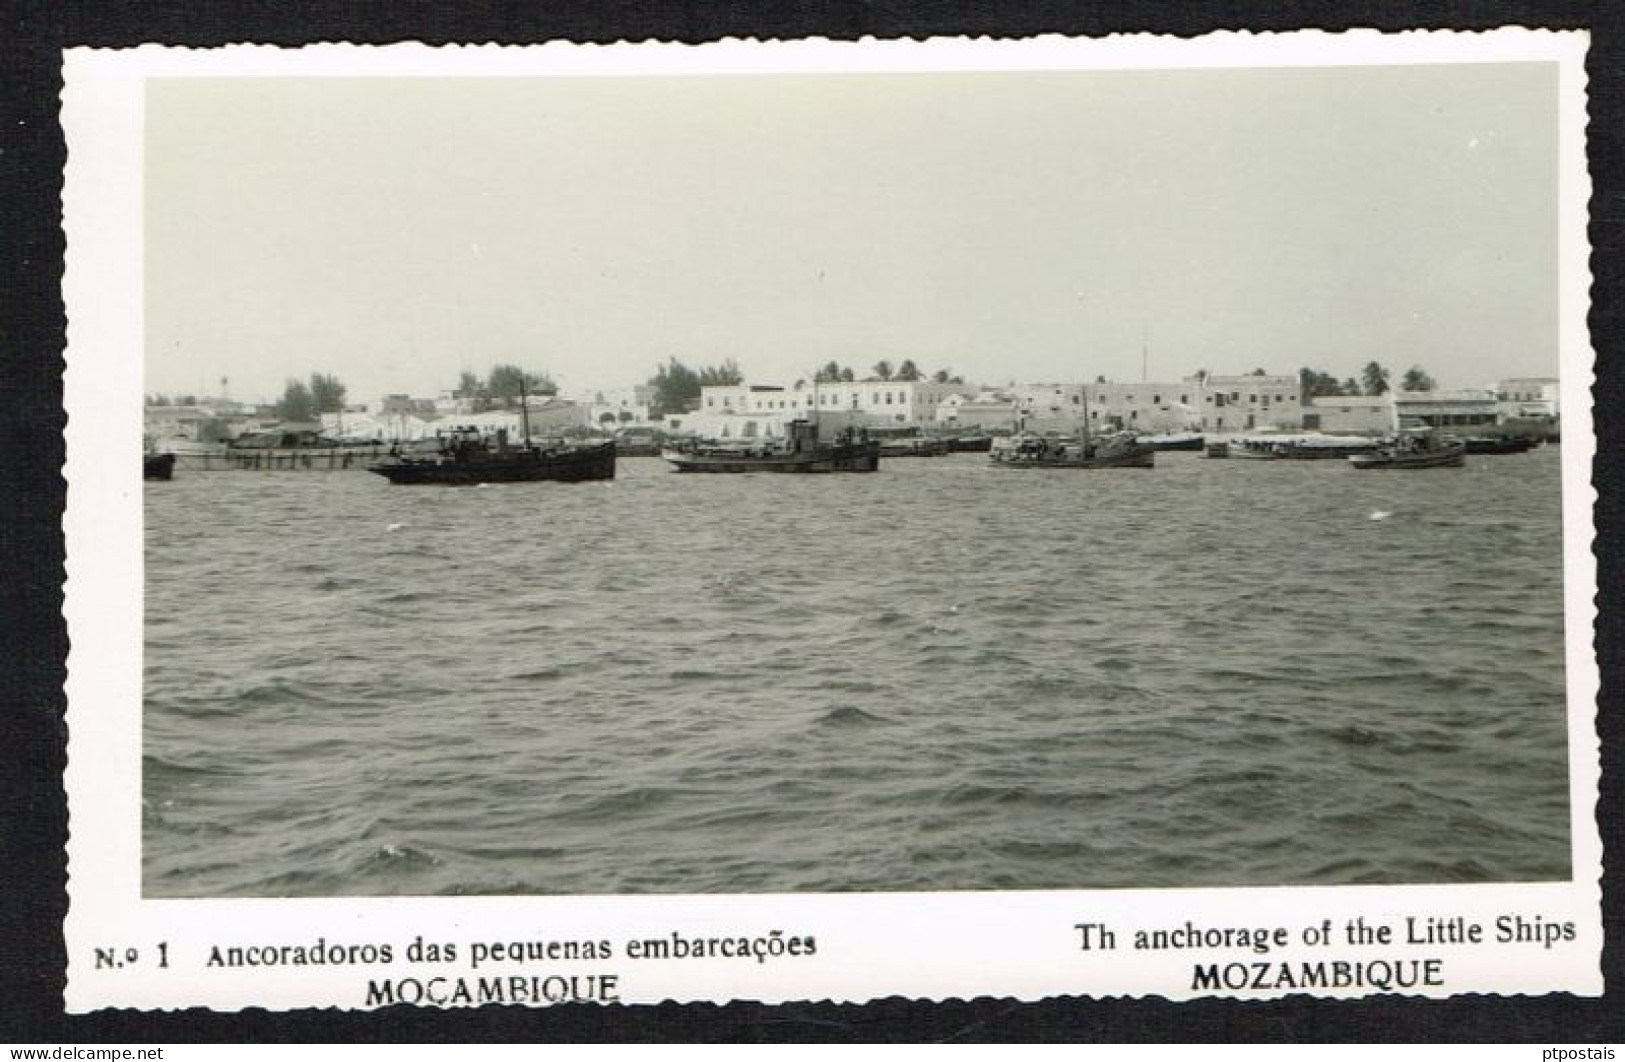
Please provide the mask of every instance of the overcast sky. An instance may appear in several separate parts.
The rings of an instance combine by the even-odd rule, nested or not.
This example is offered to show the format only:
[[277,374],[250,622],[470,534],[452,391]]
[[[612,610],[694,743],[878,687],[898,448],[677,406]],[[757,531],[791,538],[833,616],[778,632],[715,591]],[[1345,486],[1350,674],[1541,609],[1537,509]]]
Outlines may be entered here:
[[1374,358],[1399,373],[1417,363],[1449,387],[1557,372],[1557,66],[1536,63],[1297,70],[647,78],[193,79],[152,81],[147,98],[147,391],[218,394],[223,376],[233,398],[275,399],[289,377],[337,373],[356,402],[402,391],[426,398],[502,361],[549,373],[567,390],[643,382],[670,356],[696,367],[733,357],[753,382],[790,382],[832,359],[864,372],[880,359],[954,370],[972,382],[1139,380],[1146,346],[1151,378],[1311,366],[1349,377]]

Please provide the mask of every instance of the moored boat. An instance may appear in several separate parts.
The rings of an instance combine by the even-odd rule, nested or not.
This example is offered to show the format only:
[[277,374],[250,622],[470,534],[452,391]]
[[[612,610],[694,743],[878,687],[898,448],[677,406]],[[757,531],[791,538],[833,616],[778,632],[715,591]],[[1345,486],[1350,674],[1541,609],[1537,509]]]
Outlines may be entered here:
[[1205,438],[1201,433],[1187,432],[1176,432],[1156,435],[1140,436],[1140,442],[1159,452],[1203,452],[1206,444]]
[[1470,455],[1502,455],[1524,453],[1538,446],[1538,440],[1525,436],[1497,435],[1495,436],[1471,436],[1464,439],[1465,452]]
[[662,450],[662,457],[679,472],[708,473],[738,473],[761,472],[788,473],[871,472],[878,469],[881,450],[879,440],[870,439],[861,429],[845,429],[831,442],[821,441],[816,423],[805,419],[789,422],[787,438],[729,443],[694,441]]
[[1093,440],[1086,435],[1076,440],[1048,438],[1030,435],[1016,437],[1006,446],[993,448],[990,462],[994,467],[1028,469],[1154,468],[1156,451],[1138,440],[1131,432],[1121,434]]
[[1381,447],[1369,453],[1350,455],[1347,460],[1357,469],[1418,469],[1448,467],[1463,467],[1466,448],[1461,441],[1450,439],[1438,439],[1428,435],[1402,437],[1391,445]]
[[149,453],[143,455],[143,479],[148,480],[168,481],[172,479],[176,460],[175,453]]
[[1375,451],[1379,445],[1378,440],[1345,436],[1327,436],[1308,434],[1285,436],[1249,436],[1231,440],[1228,444],[1228,457],[1259,460],[1335,460]]
[[1025,434],[1006,440],[1006,445],[992,448],[991,461],[995,467],[1031,469],[1055,469],[1153,468],[1156,450],[1145,444],[1132,432],[1121,432],[1101,437],[1092,437],[1088,428],[1090,418],[1087,389],[1083,391],[1083,413],[1078,438],[1074,440]]
[[528,439],[521,445],[510,445],[505,429],[488,438],[471,429],[453,429],[413,446],[398,448],[368,469],[399,485],[470,485],[486,483],[551,481],[568,482],[613,479],[616,465],[616,442],[532,444]]
[[966,452],[988,452],[992,449],[993,441],[991,435],[981,434],[961,435],[948,437],[945,441],[946,447],[949,453]]

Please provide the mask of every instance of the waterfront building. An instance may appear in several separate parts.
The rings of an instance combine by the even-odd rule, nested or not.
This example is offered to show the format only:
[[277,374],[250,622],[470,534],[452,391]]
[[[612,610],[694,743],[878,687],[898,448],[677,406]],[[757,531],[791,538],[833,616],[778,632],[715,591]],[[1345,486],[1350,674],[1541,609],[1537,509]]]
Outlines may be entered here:
[[629,387],[593,389],[577,393],[573,400],[583,407],[589,423],[608,428],[637,424],[645,425],[649,422],[650,408],[656,399],[657,391],[652,385],[640,384]]
[[1399,429],[1432,428],[1491,428],[1501,422],[1496,392],[1486,389],[1459,389],[1461,390],[1395,391],[1391,396],[1394,408],[1394,424]]
[[1016,405],[1010,392],[984,390],[973,396],[958,394],[946,396],[937,406],[935,424],[943,428],[960,430],[1009,431],[1015,428]]
[[1125,430],[1154,433],[1200,429],[1199,390],[1189,384],[1150,382],[1131,384],[1101,381],[1091,384],[1053,384],[1019,385],[1010,389],[1016,418],[1023,430],[1069,434],[1082,430],[1086,411],[1090,432]]
[[1500,420],[1560,420],[1560,384],[1557,378],[1543,378],[1523,377],[1500,380],[1495,387],[1495,396]]
[[1376,396],[1358,395],[1325,395],[1312,397],[1303,411],[1303,426],[1305,430],[1317,430],[1328,434],[1389,435],[1397,428],[1394,403],[1391,393]]
[[1086,410],[1090,431],[1131,430],[1147,433],[1195,431],[1223,433],[1271,428],[1282,430],[1302,430],[1303,418],[1297,375],[1254,374],[1227,376],[1196,374],[1174,382],[1145,381],[1134,383],[1099,381],[1088,385],[1068,384],[1021,385],[1010,388],[1015,415],[1027,430],[1068,433],[1080,430]]
[[1297,374],[1271,374],[1255,372],[1243,375],[1222,375],[1198,374],[1183,378],[1181,386],[1188,386],[1196,407],[1200,411],[1199,426],[1201,431],[1218,433],[1247,431],[1268,428],[1286,431],[1298,431],[1304,428],[1304,411],[1300,393],[1301,383]]
[[952,396],[974,397],[979,389],[973,386],[922,380],[909,381],[889,380],[822,382],[815,385],[803,379],[792,386],[745,384],[703,387],[698,412],[707,415],[730,414],[803,414],[815,408],[822,414],[862,414],[860,418],[848,416],[841,419],[857,423],[919,425],[934,423],[944,401]]

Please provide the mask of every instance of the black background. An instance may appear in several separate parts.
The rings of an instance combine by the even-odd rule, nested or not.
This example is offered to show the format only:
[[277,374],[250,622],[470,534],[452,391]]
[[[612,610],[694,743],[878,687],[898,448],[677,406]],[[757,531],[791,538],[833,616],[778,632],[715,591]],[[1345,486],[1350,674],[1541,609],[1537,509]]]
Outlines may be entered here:
[[[0,108],[0,420],[0,557],[4,565],[0,738],[0,1043],[316,1041],[1012,1041],[1201,1042],[1214,1041],[1505,1041],[1574,1045],[1625,1041],[1621,946],[1620,515],[1620,270],[1625,231],[1625,189],[1621,183],[1621,67],[1625,6],[1600,3],[1039,3],[891,2],[555,4],[493,3],[22,3],[0,0],[0,46],[6,50]],[[58,125],[61,49],[77,46],[128,47],[147,42],[203,47],[246,41],[292,46],[324,41],[395,43],[669,40],[697,43],[722,38],[1098,35],[1137,31],[1190,36],[1225,29],[1487,29],[1504,25],[1590,30],[1588,154],[1593,181],[1590,226],[1594,287],[1590,320],[1596,352],[1598,655],[1602,676],[1602,811],[1606,996],[1602,999],[1463,997],[1445,1000],[1239,1002],[1059,999],[1030,1004],[985,999],[936,1003],[891,999],[860,1007],[825,1004],[713,1006],[498,1008],[458,1012],[400,1007],[371,1012],[104,1012],[70,1017],[63,1010],[66,810],[62,784],[67,633],[62,618],[62,359],[65,319],[60,293],[64,246],[60,223],[61,178],[67,152]]]

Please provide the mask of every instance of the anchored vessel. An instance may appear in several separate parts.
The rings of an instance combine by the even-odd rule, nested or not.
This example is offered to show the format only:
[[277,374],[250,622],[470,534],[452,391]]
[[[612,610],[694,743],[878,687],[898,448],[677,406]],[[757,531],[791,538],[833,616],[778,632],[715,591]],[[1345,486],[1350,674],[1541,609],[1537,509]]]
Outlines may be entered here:
[[147,480],[161,480],[166,481],[172,479],[174,469],[176,462],[176,456],[172,453],[148,453],[143,456],[143,478]]
[[487,439],[471,428],[441,432],[426,445],[399,450],[368,469],[396,484],[470,485],[481,483],[548,481],[571,482],[610,479],[615,475],[616,449],[614,441],[591,444],[570,444],[532,445],[528,439],[521,445],[510,445],[505,428],[497,432],[494,439]]
[[1253,436],[1229,441],[1226,457],[1271,460],[1334,460],[1376,451],[1380,443],[1373,439],[1359,439],[1343,436],[1298,435],[1285,437]]
[[1011,446],[996,448],[991,452],[991,462],[995,467],[1033,469],[1153,468],[1156,451],[1127,432],[1096,440],[1085,434],[1078,440],[1049,439],[1030,435],[1016,438]]
[[1370,453],[1349,456],[1348,461],[1357,469],[1417,469],[1447,467],[1459,467],[1463,466],[1466,447],[1461,441],[1424,436],[1403,436],[1392,445],[1383,447]]
[[807,473],[840,472],[872,472],[877,469],[881,450],[879,441],[871,439],[860,429],[845,429],[831,442],[821,442],[816,422],[797,420],[788,423],[788,435],[785,439],[729,444],[695,442],[663,450],[662,456],[680,472],[735,473],[758,472]]
[[1501,455],[1525,453],[1539,445],[1539,441],[1527,436],[1500,435],[1496,436],[1469,436],[1463,440],[1466,454],[1481,455]]

